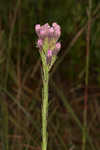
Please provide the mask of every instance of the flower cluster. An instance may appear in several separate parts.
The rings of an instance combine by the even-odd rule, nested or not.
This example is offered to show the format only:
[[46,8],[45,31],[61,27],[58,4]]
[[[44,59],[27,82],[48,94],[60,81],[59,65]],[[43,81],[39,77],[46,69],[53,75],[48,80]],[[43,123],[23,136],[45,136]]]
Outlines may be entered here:
[[58,53],[61,47],[61,43],[59,42],[57,42],[61,34],[61,30],[60,26],[56,23],[52,23],[52,27],[51,28],[48,23],[45,24],[41,26],[39,25],[41,24],[37,24],[35,27],[35,30],[39,38],[37,42],[37,45],[40,50],[41,53],[43,51],[45,55],[47,64],[50,64],[52,62],[52,58],[56,56]]

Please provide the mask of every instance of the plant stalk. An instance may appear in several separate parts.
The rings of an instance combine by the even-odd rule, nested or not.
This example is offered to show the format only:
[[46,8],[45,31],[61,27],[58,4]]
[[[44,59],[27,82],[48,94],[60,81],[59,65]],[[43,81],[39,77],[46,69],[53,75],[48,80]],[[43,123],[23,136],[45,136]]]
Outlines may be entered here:
[[47,68],[43,67],[43,89],[42,94],[43,98],[42,113],[42,150],[47,150],[47,123],[48,109],[48,87],[49,77],[49,73]]

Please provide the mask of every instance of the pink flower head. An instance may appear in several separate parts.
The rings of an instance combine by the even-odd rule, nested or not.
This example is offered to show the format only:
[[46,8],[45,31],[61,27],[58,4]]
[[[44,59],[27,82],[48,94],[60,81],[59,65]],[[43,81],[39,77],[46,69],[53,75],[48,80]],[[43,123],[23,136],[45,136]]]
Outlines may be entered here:
[[40,31],[39,37],[43,39],[46,39],[44,38],[48,37],[48,32],[50,27],[48,23],[44,24],[46,25],[41,26]]
[[[45,47],[43,50],[46,58],[47,64],[50,64],[52,60],[52,57],[55,55],[57,55],[61,47],[61,43],[59,42],[57,42],[61,34],[61,30],[60,26],[56,23],[55,22],[51,24],[53,25],[50,27],[48,23],[44,24],[45,25],[40,26],[40,24],[38,24],[35,26],[35,30],[37,34],[39,39],[38,38],[37,45],[40,50],[42,50],[43,47]],[[49,47],[49,51],[48,49]]]
[[52,27],[50,27],[48,23],[45,24],[41,26],[38,24],[35,26],[35,30],[37,34],[39,37],[40,38],[44,40],[46,38],[53,38],[57,41],[59,38],[61,34],[61,30],[60,26],[56,23],[54,23],[56,22],[52,23]]

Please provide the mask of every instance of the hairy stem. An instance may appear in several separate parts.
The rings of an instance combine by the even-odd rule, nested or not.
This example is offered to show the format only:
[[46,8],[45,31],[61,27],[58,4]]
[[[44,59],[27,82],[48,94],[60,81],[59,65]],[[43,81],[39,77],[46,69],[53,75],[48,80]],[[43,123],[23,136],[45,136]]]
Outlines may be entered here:
[[48,86],[49,76],[48,69],[45,67],[43,67],[43,89],[42,93],[43,99],[42,114],[42,150],[46,150],[47,148],[47,122],[48,108]]

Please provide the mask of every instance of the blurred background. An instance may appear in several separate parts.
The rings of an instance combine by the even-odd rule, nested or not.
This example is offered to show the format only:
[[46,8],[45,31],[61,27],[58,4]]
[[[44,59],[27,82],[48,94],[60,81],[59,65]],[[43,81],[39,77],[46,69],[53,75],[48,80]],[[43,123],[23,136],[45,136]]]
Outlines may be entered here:
[[0,3],[0,150],[41,150],[41,121],[42,93],[41,61],[38,50],[36,46],[37,38],[34,28],[35,24],[40,24],[42,25],[46,23],[52,24],[52,22],[56,22],[61,26],[62,32],[60,40],[62,47],[58,55],[58,58],[50,73],[49,96],[48,130],[48,150],[52,149],[63,150],[81,150],[82,146],[84,118],[84,114],[86,105],[84,102],[87,98],[87,117],[86,150],[100,150],[100,1],[98,0],[26,0],[1,0]]

